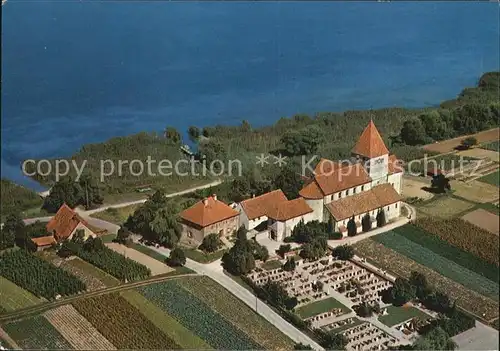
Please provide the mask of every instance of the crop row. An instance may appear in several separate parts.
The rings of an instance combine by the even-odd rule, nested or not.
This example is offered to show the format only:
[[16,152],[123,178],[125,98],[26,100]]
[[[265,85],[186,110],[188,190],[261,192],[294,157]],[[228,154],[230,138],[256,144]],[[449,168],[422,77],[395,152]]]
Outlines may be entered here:
[[[439,236],[429,233],[420,227],[412,224],[407,224],[407,225],[394,229],[393,231],[418,244],[462,266],[486,277],[494,282],[498,282],[499,267],[493,264],[487,262],[473,254],[455,246],[454,246],[440,238]],[[436,226],[442,222],[438,220],[434,221]]]
[[76,310],[84,317],[108,340],[119,349],[175,349],[180,347],[169,338],[154,325],[135,308],[117,293],[113,293],[87,299],[81,299],[73,303]]
[[468,269],[463,267],[448,259],[394,232],[390,231],[376,236],[374,240],[381,243],[386,246],[417,262],[430,268],[442,275],[455,281],[474,291],[498,301],[499,287],[498,283],[490,280]]
[[86,289],[85,285],[81,280],[65,271],[34,255],[23,250],[16,250],[0,255],[0,275],[6,278],[21,287],[29,291],[37,296],[41,296],[51,300],[58,295],[69,295],[77,293]]
[[64,338],[50,323],[50,322],[41,315],[39,315],[34,317],[8,323],[2,326],[3,328],[10,337],[23,349],[50,349],[65,350],[72,349],[71,345]]
[[428,232],[437,236],[454,246],[471,253],[487,262],[497,265],[499,265],[499,251],[500,243],[499,236],[491,233],[461,219],[457,218],[442,220],[438,220],[430,218],[424,218],[416,220],[416,225]]
[[65,305],[49,311],[44,314],[45,318],[50,322],[75,349],[80,350],[115,350],[116,348],[93,327],[88,320],[87,320],[75,310],[73,306],[69,305]]
[[260,344],[260,348],[269,349],[289,349],[293,348],[293,342],[249,307],[243,304],[233,295],[223,287],[204,275],[203,277],[187,277],[177,280],[179,284],[194,295],[207,304],[214,310],[223,316],[234,325],[242,330],[256,342]]
[[[199,336],[214,348],[219,349],[237,349],[241,350],[256,349],[261,349],[262,347],[249,338],[246,334],[236,328],[219,314],[214,311],[206,304],[183,288],[175,280],[171,280],[138,288],[141,293],[176,319],[183,325]],[[235,314],[240,311],[234,311]]]

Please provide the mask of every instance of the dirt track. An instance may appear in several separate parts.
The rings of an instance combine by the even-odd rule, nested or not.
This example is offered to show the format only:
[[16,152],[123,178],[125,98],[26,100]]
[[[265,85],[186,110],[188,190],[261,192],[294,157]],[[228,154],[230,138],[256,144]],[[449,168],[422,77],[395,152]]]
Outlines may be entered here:
[[458,137],[456,138],[443,141],[437,143],[429,144],[422,147],[426,150],[437,152],[441,153],[452,152],[456,147],[460,145],[462,140],[469,136],[474,136],[478,141],[478,143],[482,143],[499,140],[500,136],[500,128],[493,129],[481,132],[471,135]]

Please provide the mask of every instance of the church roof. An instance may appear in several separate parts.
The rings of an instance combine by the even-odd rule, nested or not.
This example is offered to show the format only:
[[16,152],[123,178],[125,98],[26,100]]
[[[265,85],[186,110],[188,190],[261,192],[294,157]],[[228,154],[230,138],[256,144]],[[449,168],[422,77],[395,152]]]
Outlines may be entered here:
[[268,217],[278,221],[284,221],[304,215],[313,212],[313,210],[306,202],[303,198],[300,197],[293,200],[282,202],[271,208],[268,214]]
[[355,146],[352,151],[353,153],[370,158],[378,157],[383,155],[390,154],[386,146],[375,125],[371,119],[369,123],[364,130]]
[[392,185],[386,183],[381,185],[376,186],[369,190],[334,201],[326,205],[327,209],[337,221],[342,220],[374,210],[394,203],[401,200],[401,196],[396,191]]
[[185,220],[200,226],[205,227],[210,225],[239,215],[239,212],[235,210],[223,202],[216,199],[218,198],[214,195],[199,202],[187,209],[181,212],[180,217]]
[[248,218],[250,220],[263,216],[267,216],[271,209],[272,208],[280,203],[288,200],[282,190],[278,189],[253,198],[248,199],[241,202],[240,204]]

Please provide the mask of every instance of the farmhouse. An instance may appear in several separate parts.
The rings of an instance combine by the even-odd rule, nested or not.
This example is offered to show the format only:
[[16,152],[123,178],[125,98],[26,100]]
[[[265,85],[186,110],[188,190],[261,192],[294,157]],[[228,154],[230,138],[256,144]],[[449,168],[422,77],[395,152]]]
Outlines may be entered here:
[[327,221],[331,218],[334,225],[334,230],[340,232],[345,236],[347,235],[347,222],[352,219],[356,222],[357,231],[361,231],[361,220],[368,215],[371,223],[375,223],[377,215],[382,211],[386,221],[398,217],[400,213],[402,170],[397,163],[396,155],[390,155],[374,123],[370,121],[352,151],[351,161],[345,162],[336,162],[325,159],[321,159],[314,171],[299,194],[313,210],[312,219],[320,221]]
[[80,216],[67,205],[63,204],[59,209],[55,216],[48,222],[46,227],[47,231],[50,235],[31,239],[38,251],[46,249],[59,242],[66,240],[70,240],[74,234],[81,231],[85,240],[90,236],[94,237],[101,232],[101,231],[91,226]]
[[239,228],[239,215],[240,213],[223,202],[217,199],[216,194],[206,198],[180,213],[182,229],[182,240],[188,244],[198,244],[202,242],[205,236],[209,234],[216,233],[222,237],[230,235]]

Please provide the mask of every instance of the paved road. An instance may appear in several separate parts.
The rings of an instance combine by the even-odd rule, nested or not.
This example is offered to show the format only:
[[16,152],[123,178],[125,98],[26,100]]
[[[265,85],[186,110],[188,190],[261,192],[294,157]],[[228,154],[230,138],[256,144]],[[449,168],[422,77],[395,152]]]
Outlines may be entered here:
[[[206,275],[220,284],[242,301],[253,309],[286,335],[296,342],[310,345],[317,350],[322,350],[324,349],[309,337],[289,323],[262,301],[249,291],[237,283],[223,272],[220,260],[215,261],[209,264],[202,264],[189,259],[188,258],[185,266],[200,274]],[[169,250],[164,248],[158,248],[149,247],[168,258]]]
[[455,336],[452,339],[457,343],[459,350],[499,350],[499,332],[496,330],[477,321],[475,327]]

